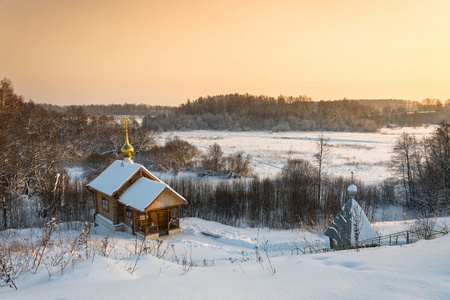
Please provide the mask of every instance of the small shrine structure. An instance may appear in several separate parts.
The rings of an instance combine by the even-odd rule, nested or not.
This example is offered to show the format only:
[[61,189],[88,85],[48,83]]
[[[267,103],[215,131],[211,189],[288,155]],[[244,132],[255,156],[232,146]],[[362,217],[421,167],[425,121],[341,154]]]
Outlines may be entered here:
[[162,236],[175,234],[180,232],[180,214],[181,206],[187,204],[186,199],[154,175],[143,166],[132,161],[133,148],[130,144],[128,138],[127,119],[125,119],[126,125],[126,134],[125,143],[121,149],[123,160],[116,160],[97,177],[87,185],[88,189],[94,193],[95,205],[95,223],[106,227],[114,231],[124,231],[148,239],[155,239]]
[[349,196],[349,200],[345,204],[327,229],[324,234],[330,238],[330,247],[333,249],[347,249],[362,246],[361,243],[365,240],[376,238],[377,236],[370,224],[369,220],[360,206],[354,198],[357,192],[357,188],[353,183],[353,177],[351,184],[348,188],[347,192]]

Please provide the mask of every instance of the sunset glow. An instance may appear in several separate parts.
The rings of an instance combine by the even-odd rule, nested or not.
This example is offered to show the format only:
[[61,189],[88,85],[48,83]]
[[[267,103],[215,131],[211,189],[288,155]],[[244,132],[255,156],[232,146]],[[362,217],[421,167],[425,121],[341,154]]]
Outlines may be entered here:
[[16,91],[28,100],[57,104],[79,104],[140,103],[164,105],[176,105],[201,96],[234,93],[298,96],[304,94],[316,100],[341,99],[345,97],[353,99],[397,99],[420,100],[427,98],[438,98],[444,101],[450,98],[450,0],[421,1],[401,0],[358,1],[354,0],[294,1],[160,1],[88,0],[71,1],[49,0],[0,0],[0,79],[7,77],[13,81]]

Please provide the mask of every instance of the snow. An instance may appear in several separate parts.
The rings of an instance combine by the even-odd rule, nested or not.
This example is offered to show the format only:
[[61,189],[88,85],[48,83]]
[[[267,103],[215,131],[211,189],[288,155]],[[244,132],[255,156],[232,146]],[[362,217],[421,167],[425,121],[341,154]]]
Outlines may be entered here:
[[98,219],[96,218],[102,219],[103,222],[106,222],[111,225],[114,226],[114,223],[110,220],[106,218],[100,214],[96,214],[95,218]]
[[[361,249],[358,253],[354,250],[305,255],[291,255],[292,248],[309,244],[319,247],[328,240],[325,236],[298,230],[274,230],[250,228],[237,228],[193,218],[181,220],[182,232],[175,236],[165,238],[162,246],[173,244],[174,251],[163,260],[150,255],[142,255],[137,263],[137,269],[132,275],[129,269],[136,261],[137,255],[125,258],[120,253],[129,253],[133,246],[134,236],[122,233],[113,234],[100,227],[94,229],[92,235],[99,238],[109,232],[111,241],[115,244],[115,251],[108,258],[97,256],[66,269],[63,276],[56,268],[49,277],[46,269],[42,268],[35,274],[28,272],[17,280],[18,291],[8,288],[0,288],[0,299],[122,299],[155,297],[159,299],[346,299],[450,299],[450,260],[448,254],[450,235],[428,241],[423,240],[409,245]],[[196,266],[186,273],[182,266],[168,259],[175,255],[195,262]],[[405,224],[401,222],[373,224],[380,229],[387,227],[395,232],[403,230]],[[255,249],[258,239],[262,262],[257,263]],[[263,248],[264,241],[268,241],[268,259]],[[203,235],[202,231],[217,234],[219,238]],[[438,219],[436,223],[448,223],[449,219]],[[271,272],[270,265],[276,272]]]
[[168,189],[172,192],[184,202],[187,202],[185,198],[155,176],[142,165],[134,163],[129,163],[120,160],[116,160],[97,177],[90,183],[87,186],[111,196],[125,184],[139,169],[143,169],[147,173],[151,175],[154,180],[150,180],[142,177],[137,180],[123,193],[119,200],[119,201],[142,211],[161,193],[164,188]]
[[313,155],[317,152],[316,143],[320,134],[330,139],[331,151],[329,163],[324,166],[325,175],[350,177],[350,171],[354,172],[355,178],[363,181],[368,184],[377,183],[393,176],[392,170],[388,166],[396,140],[403,133],[410,133],[420,139],[431,133],[436,128],[431,126],[414,128],[408,127],[394,129],[385,127],[378,132],[371,133],[349,132],[265,132],[261,131],[241,132],[217,131],[206,131],[202,130],[185,132],[163,133],[162,138],[174,134],[198,147],[201,151],[206,151],[212,144],[216,143],[220,145],[225,154],[232,154],[240,150],[252,156],[251,166],[254,173],[261,177],[271,177],[276,176],[289,158],[296,159],[304,159],[316,165]]
[[66,168],[69,178],[69,180],[73,182],[77,180],[83,179],[84,172],[82,167],[69,167],[67,168]]
[[350,194],[356,194],[357,192],[357,187],[353,184],[352,184],[348,187],[347,192]]
[[352,243],[355,243],[355,222],[357,222],[357,226],[359,231],[359,242],[366,240],[372,239],[377,237],[367,217],[362,209],[358,203],[353,199],[352,200],[351,212],[352,218],[352,230],[351,235],[352,239]]
[[119,198],[119,201],[125,205],[130,206],[139,210],[144,211],[146,207],[150,205],[153,201],[167,186],[166,184],[159,182],[150,180],[144,177],[142,177],[135,181]]
[[127,164],[120,160],[116,160],[96,178],[90,183],[87,185],[89,186],[110,196],[111,196],[127,181],[141,168],[145,168],[139,164]]
[[[169,251],[165,260],[151,255],[142,255],[138,261],[136,255],[129,256],[135,245],[135,237],[128,234],[110,231],[100,226],[92,229],[92,239],[99,241],[108,234],[114,249],[108,257],[99,256],[68,267],[63,274],[54,266],[51,278],[44,266],[36,273],[26,272],[16,281],[19,291],[0,286],[0,299],[124,299],[139,298],[176,299],[397,299],[450,299],[450,235],[427,241],[423,240],[409,245],[382,247],[304,255],[291,255],[293,250],[312,246],[317,249],[328,247],[328,238],[324,234],[303,230],[275,230],[251,228],[237,228],[195,218],[181,219],[181,234],[163,238],[162,251]],[[216,141],[227,154],[241,150],[253,156],[252,167],[260,177],[277,175],[287,158],[302,158],[314,163],[315,143],[320,132],[235,132],[196,131],[175,133],[204,150]],[[384,129],[378,133],[350,133],[322,132],[324,136],[329,137],[332,148],[332,159],[324,170],[331,175],[341,175],[349,177],[350,171],[354,171],[355,177],[368,183],[377,183],[393,175],[388,167],[393,146],[399,134],[406,132],[414,134],[420,139],[435,128],[420,128]],[[135,172],[139,164],[121,166],[122,161],[116,161],[107,169],[112,168],[108,176],[90,184],[106,190],[111,194]],[[381,222],[371,224],[377,235],[385,235],[406,230],[413,225],[414,220],[407,221]],[[403,212],[394,207],[382,213],[401,220]],[[194,266],[187,273],[183,266],[175,262],[177,258],[193,262]],[[450,226],[450,217],[431,220],[438,226]],[[39,235],[41,230],[29,229],[15,232],[23,237],[29,234]],[[127,174],[116,175],[117,168],[125,168]],[[137,269],[132,275],[129,269],[137,262]],[[71,231],[65,234],[73,238],[78,232]],[[262,261],[257,263],[256,246]]]

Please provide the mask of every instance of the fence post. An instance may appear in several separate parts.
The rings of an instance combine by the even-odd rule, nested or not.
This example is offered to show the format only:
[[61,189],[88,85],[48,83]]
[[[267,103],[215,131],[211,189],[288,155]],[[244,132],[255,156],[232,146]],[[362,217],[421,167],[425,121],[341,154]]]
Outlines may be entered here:
[[425,227],[425,240],[427,240],[427,229]]
[[406,234],[406,244],[409,244],[409,231],[407,231]]

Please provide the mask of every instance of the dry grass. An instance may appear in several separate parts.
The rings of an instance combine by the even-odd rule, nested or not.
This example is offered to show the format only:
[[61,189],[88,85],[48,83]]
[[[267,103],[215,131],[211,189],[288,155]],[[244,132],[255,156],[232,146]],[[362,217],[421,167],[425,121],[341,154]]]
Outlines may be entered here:
[[363,150],[367,150],[367,151],[375,149],[375,147],[372,147],[359,144],[330,144],[331,147],[336,148],[345,148],[352,149]]
[[224,139],[224,137],[218,136],[201,136],[197,138],[200,140],[219,140]]

